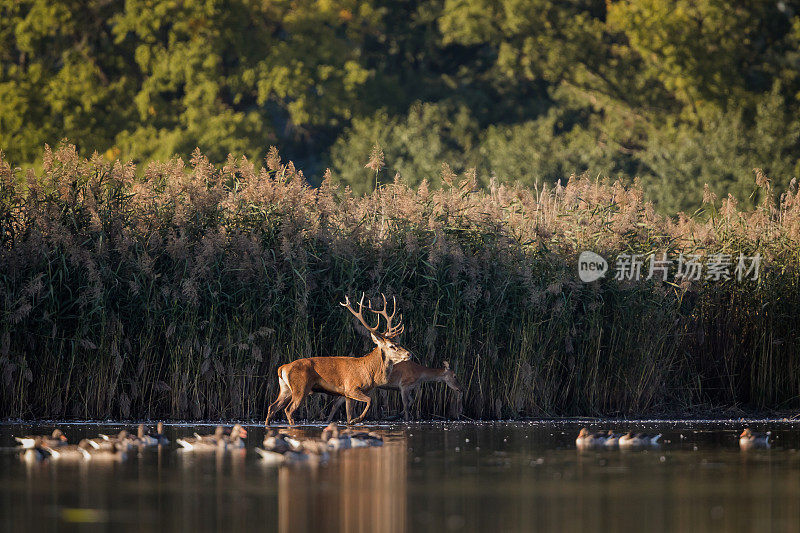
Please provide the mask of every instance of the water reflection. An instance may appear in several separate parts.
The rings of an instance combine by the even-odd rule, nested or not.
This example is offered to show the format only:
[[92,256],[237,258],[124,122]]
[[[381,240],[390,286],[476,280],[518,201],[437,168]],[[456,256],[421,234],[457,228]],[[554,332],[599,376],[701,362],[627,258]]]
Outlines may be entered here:
[[397,438],[381,447],[343,450],[330,460],[326,468],[305,464],[282,468],[279,473],[279,531],[284,532],[319,530],[349,532],[402,532],[406,530],[406,456],[405,439]]
[[[800,433],[793,423],[773,430],[776,438],[772,449],[741,451],[738,446],[739,425],[665,427],[663,447],[639,452],[605,451],[576,452],[574,442],[578,427],[556,424],[442,425],[380,427],[385,439],[384,447],[345,450],[332,455],[327,464],[302,463],[277,467],[264,464],[251,449],[263,439],[263,428],[249,427],[248,450],[208,454],[179,452],[174,445],[134,452],[126,462],[22,462],[10,448],[0,452],[0,531],[77,529],[89,524],[119,531],[163,529],[202,531],[411,531],[619,531],[645,528],[649,531],[721,531],[796,530],[800,525]],[[70,426],[67,432],[71,442],[102,432],[118,431],[120,426]],[[38,433],[53,429],[0,425],[0,446],[11,446],[11,434]],[[167,427],[169,439],[208,430],[204,427]],[[320,434],[320,427],[290,430],[297,437]]]

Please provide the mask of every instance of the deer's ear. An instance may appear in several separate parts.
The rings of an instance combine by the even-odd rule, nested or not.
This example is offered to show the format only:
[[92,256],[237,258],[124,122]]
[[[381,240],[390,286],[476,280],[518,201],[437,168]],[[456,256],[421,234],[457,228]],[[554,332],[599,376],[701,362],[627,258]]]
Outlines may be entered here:
[[380,346],[382,345],[382,343],[380,339],[373,333],[370,333],[371,337],[374,343]]
[[443,364],[443,366],[445,370],[449,370],[450,368],[449,362],[448,361],[444,361]]

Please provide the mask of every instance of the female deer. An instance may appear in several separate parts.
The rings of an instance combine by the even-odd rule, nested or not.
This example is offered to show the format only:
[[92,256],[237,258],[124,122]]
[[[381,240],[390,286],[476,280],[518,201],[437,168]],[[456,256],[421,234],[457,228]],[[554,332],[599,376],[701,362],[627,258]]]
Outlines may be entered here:
[[[412,361],[406,361],[395,364],[390,373],[386,384],[377,386],[381,389],[399,391],[401,395],[404,419],[409,421],[409,408],[413,402],[410,395],[422,384],[428,382],[443,382],[456,393],[456,406],[455,410],[456,416],[461,414],[463,390],[448,362],[444,361],[442,369],[425,367]],[[349,404],[351,400],[341,396],[334,404],[329,414],[327,421],[329,424],[336,412],[343,402]]]

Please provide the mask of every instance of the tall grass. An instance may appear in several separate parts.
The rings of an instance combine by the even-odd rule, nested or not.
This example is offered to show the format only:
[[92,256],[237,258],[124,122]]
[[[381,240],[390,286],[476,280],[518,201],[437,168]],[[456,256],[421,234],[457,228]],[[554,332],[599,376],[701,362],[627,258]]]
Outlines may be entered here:
[[[137,170],[133,164],[80,158],[72,146],[45,151],[42,173],[21,173],[0,158],[0,417],[62,417],[261,418],[276,391],[276,367],[301,356],[363,354],[372,344],[354,330],[352,318],[336,304],[347,294],[396,294],[407,326],[402,342],[425,364],[438,366],[447,359],[466,386],[465,415],[486,418],[543,415],[679,413],[715,405],[781,409],[800,406],[799,332],[800,199],[794,189],[776,199],[761,173],[753,192],[763,200],[755,211],[739,212],[732,197],[720,202],[707,190],[705,211],[694,216],[659,217],[637,188],[573,176],[566,185],[540,191],[494,184],[486,190],[474,190],[474,176],[447,176],[445,190],[411,189],[398,181],[361,198],[337,187],[329,174],[320,188],[308,187],[299,171],[272,150],[264,168],[232,157],[219,169],[197,152],[187,167],[179,158]],[[606,278],[588,285],[577,280],[577,254],[587,248],[612,259],[618,252],[759,253],[764,257],[759,281],[635,282]],[[435,387],[424,394],[418,409],[423,413],[445,415],[448,393]],[[322,405],[319,399],[308,404],[313,416]]]

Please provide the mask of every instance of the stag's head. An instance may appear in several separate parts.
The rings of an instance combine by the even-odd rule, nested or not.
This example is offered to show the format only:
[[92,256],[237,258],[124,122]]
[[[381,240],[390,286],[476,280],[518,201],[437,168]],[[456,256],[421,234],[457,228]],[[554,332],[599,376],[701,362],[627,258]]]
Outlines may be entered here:
[[[393,324],[397,309],[396,298],[393,297],[393,310],[391,314],[388,313],[388,305],[386,297],[382,293],[383,305],[383,310],[374,310],[370,301],[367,305],[367,310],[377,315],[378,321],[374,327],[369,325],[363,314],[364,307],[363,302],[365,297],[363,293],[358,305],[358,312],[353,308],[348,297],[340,304],[351,312],[369,332],[373,341],[380,348],[383,355],[393,364],[412,359],[412,353],[397,343],[394,339],[403,332],[402,315],[398,317],[397,324]],[[386,328],[385,332],[378,332],[382,316],[386,322]]]

